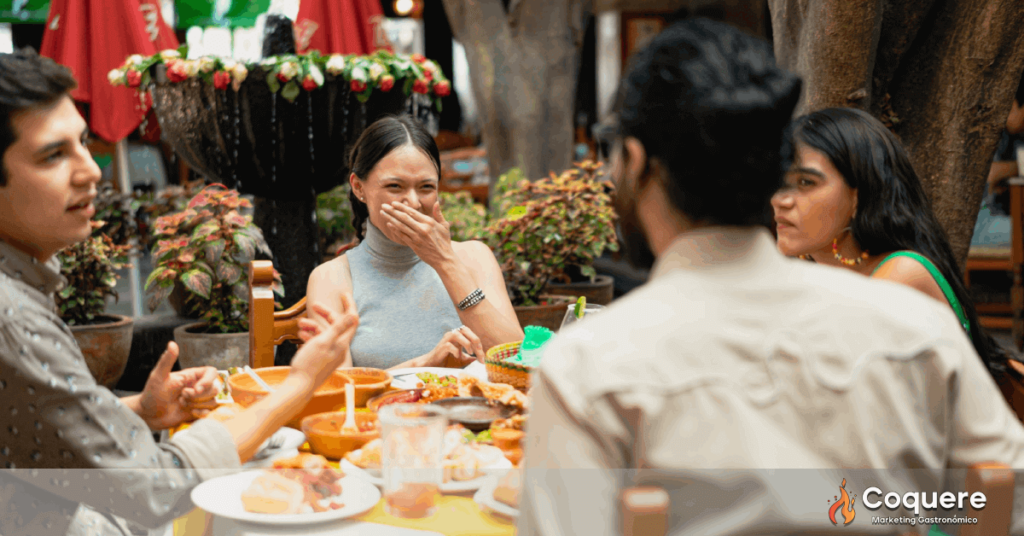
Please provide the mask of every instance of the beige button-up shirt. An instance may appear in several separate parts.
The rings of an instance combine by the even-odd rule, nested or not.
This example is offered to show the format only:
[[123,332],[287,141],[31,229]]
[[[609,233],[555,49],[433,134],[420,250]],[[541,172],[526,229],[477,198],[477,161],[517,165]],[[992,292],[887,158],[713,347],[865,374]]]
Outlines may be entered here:
[[166,444],[157,444],[145,422],[106,388],[96,384],[68,327],[56,315],[53,294],[64,282],[56,257],[44,263],[0,240],[0,472],[0,532],[3,536],[63,534],[123,534],[121,518],[153,528],[191,510],[190,492],[201,480],[241,466],[232,437],[222,423],[201,420]]
[[[931,522],[900,526],[871,524],[874,517],[964,517],[968,511],[869,509],[880,496],[862,496],[873,485],[887,492],[962,490],[963,474],[945,470],[993,460],[1024,469],[1024,432],[948,307],[908,287],[783,257],[766,230],[711,228],[681,235],[657,261],[647,284],[559,335],[548,348],[534,380],[532,408],[528,429],[519,536],[620,535],[618,490],[638,484],[659,486],[670,493],[670,534],[897,533],[912,529],[924,534]],[[856,514],[849,526],[833,525],[827,514],[845,478]]]

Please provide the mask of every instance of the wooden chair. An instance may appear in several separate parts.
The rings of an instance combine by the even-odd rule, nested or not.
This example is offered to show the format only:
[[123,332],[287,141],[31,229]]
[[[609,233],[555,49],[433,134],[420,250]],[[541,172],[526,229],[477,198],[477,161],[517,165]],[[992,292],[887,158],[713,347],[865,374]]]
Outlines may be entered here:
[[[306,298],[304,297],[288,309],[275,312],[274,294],[272,289],[273,283],[273,266],[271,261],[258,260],[250,262],[249,271],[250,297],[249,302],[249,330],[250,356],[249,360],[251,368],[257,368],[274,366],[274,347],[290,339],[300,346],[299,329],[299,320],[306,316]],[[354,241],[338,249],[338,255],[357,245]]]
[[983,247],[971,248],[965,265],[964,276],[965,285],[970,287],[970,279],[972,271],[1004,271],[1013,273],[1010,303],[977,303],[976,307],[981,325],[990,329],[1010,329],[1017,350],[1024,350],[1024,274],[1022,270],[1024,266],[1024,178],[1016,177],[1008,180],[1010,192],[1011,240],[1009,248],[987,248]]
[[284,311],[275,312],[275,300],[273,290],[273,266],[271,261],[257,260],[250,263],[249,272],[250,293],[249,308],[249,334],[250,356],[249,360],[251,368],[274,367],[274,347],[288,340],[299,340],[299,320],[306,316],[306,297]]

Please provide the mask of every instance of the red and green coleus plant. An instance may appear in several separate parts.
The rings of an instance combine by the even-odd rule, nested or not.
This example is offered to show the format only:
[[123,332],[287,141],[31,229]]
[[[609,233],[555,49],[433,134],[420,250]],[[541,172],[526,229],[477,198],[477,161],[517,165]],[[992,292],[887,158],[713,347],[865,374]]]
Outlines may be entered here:
[[327,80],[343,78],[360,102],[366,102],[374,91],[389,92],[399,85],[406,95],[419,94],[433,98],[434,104],[440,112],[440,99],[450,94],[451,84],[436,63],[419,55],[403,55],[380,50],[368,55],[321,55],[318,50],[299,55],[282,55],[268,57],[257,63],[246,63],[224,58],[209,56],[186,60],[187,46],[176,50],[166,50],[152,56],[132,55],[119,67],[108,72],[108,81],[117,87],[122,85],[144,91],[154,82],[150,69],[157,65],[166,65],[168,79],[172,84],[198,78],[220,90],[226,90],[230,87],[237,91],[251,72],[260,69],[265,75],[268,89],[293,102],[302,90],[312,92],[324,85]]
[[[115,287],[118,278],[116,271],[130,266],[128,257],[131,246],[127,244],[118,245],[106,234],[94,234],[87,239],[58,252],[62,275],[67,279],[66,284],[56,294],[55,299],[60,317],[70,326],[93,324],[106,308],[106,300],[108,296],[118,297]],[[93,229],[99,229],[107,223],[95,219],[92,223]]]
[[[270,257],[271,252],[260,229],[252,221],[252,216],[241,212],[252,207],[250,202],[222,185],[214,184],[205,188],[190,200],[185,210],[160,217],[155,221],[154,232],[157,243],[152,252],[155,268],[147,280],[148,306],[152,312],[173,290],[176,282],[181,282],[186,292],[186,303],[200,312],[208,333],[239,333],[248,331],[248,310],[249,288],[246,269],[258,251]],[[285,295],[279,274],[274,270],[274,292],[279,296]]]
[[598,180],[601,165],[583,161],[573,169],[535,181],[522,180],[496,201],[498,206],[507,207],[507,211],[491,222],[487,229],[490,245],[500,262],[513,305],[534,305],[540,303],[545,286],[551,281],[570,282],[568,270],[575,270],[590,280],[597,274],[592,263],[606,250],[617,251],[618,245],[614,222],[615,214],[607,189],[609,183]]

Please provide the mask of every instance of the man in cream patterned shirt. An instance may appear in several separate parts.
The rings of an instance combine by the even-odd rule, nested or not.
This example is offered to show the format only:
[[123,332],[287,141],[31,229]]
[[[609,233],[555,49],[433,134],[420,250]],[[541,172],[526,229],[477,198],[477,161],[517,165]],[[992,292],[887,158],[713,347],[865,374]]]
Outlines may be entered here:
[[[931,523],[903,526],[871,523],[876,516],[901,516],[908,512],[868,508],[882,497],[863,494],[874,485],[887,492],[942,492],[963,484],[947,469],[994,461],[1024,469],[1024,429],[1013,414],[949,308],[908,287],[873,280],[851,272],[782,257],[764,226],[770,198],[782,184],[781,136],[799,96],[800,80],[775,66],[769,46],[727,25],[691,20],[666,29],[634,57],[619,94],[619,129],[611,164],[625,252],[633,264],[654,266],[648,283],[561,334],[547,348],[533,384],[518,535],[620,535],[619,492],[628,486],[653,485],[669,492],[669,534],[835,534],[926,532]],[[827,517],[844,484],[851,497],[850,527]],[[959,512],[920,511],[920,515],[938,517]]]

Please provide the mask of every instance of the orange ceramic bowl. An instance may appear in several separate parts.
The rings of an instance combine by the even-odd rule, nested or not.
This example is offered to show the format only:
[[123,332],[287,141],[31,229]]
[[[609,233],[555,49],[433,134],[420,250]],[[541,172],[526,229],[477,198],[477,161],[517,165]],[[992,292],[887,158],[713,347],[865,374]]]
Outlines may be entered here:
[[366,407],[367,402],[371,399],[385,392],[391,384],[392,378],[391,374],[384,370],[373,368],[356,367],[341,369],[338,371],[352,378],[355,384],[355,407]]
[[[299,429],[303,418],[314,414],[328,412],[345,407],[345,385],[348,381],[345,375],[336,370],[316,391],[307,405],[286,425],[293,428]],[[268,394],[247,374],[243,372],[229,377],[228,381],[230,386],[233,400],[247,408]],[[284,382],[290,371],[290,366],[258,368],[254,370],[266,383],[273,387]]]
[[373,430],[356,433],[342,433],[341,429],[345,422],[346,412],[340,411],[323,413],[307,416],[302,420],[301,429],[306,436],[312,451],[331,459],[340,460],[346,453],[360,448],[366,443],[381,436],[380,424],[377,413],[365,410],[355,412],[356,425],[361,429],[368,426],[373,426]]

